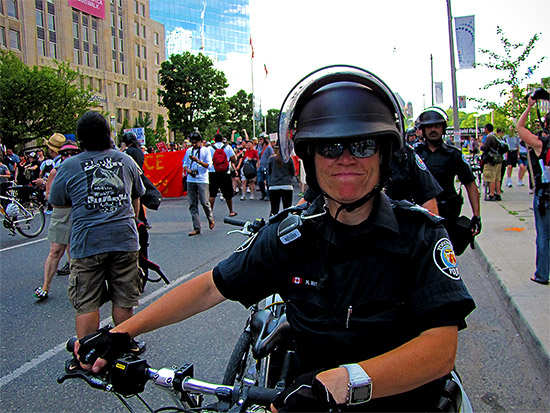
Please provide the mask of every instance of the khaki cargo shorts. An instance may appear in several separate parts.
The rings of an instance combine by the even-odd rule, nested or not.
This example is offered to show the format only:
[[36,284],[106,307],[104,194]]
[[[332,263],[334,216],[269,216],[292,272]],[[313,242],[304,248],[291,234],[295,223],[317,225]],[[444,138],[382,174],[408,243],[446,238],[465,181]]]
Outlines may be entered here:
[[129,252],[107,252],[83,258],[71,258],[71,273],[69,277],[68,299],[76,310],[78,315],[97,311],[105,302],[110,301],[116,306],[124,308],[137,307],[141,289],[141,271],[138,266],[139,251]]
[[495,182],[500,181],[501,167],[502,165],[503,164],[499,163],[494,165],[486,164],[484,165],[483,170],[483,180],[488,183],[492,183]]

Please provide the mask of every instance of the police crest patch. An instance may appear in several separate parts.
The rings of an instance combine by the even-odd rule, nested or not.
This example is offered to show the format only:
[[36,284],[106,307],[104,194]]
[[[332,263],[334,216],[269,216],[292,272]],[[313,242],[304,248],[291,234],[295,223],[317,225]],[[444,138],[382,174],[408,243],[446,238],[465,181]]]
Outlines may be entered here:
[[445,275],[454,280],[459,280],[460,276],[459,271],[457,265],[457,261],[456,256],[454,252],[452,244],[449,239],[445,238],[441,238],[436,244],[433,251],[433,258],[436,265]]
[[421,157],[417,154],[415,154],[416,163],[419,168],[424,171],[428,170],[424,162]]

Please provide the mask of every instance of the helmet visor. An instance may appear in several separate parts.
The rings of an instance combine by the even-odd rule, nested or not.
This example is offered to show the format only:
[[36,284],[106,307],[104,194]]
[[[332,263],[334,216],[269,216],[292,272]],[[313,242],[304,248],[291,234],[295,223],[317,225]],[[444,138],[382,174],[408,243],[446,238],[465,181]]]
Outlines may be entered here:
[[396,126],[402,137],[404,130],[404,126],[401,106],[397,99],[389,88],[383,81],[373,74],[363,69],[357,67],[345,65],[336,65],[322,68],[315,71],[310,74],[297,83],[287,96],[281,108],[279,119],[278,131],[280,152],[282,157],[285,161],[289,159],[294,148],[293,140],[295,132],[295,126],[297,115],[304,101],[307,101],[311,95],[324,86],[336,82],[354,82],[382,92],[390,101],[393,106],[396,117]]

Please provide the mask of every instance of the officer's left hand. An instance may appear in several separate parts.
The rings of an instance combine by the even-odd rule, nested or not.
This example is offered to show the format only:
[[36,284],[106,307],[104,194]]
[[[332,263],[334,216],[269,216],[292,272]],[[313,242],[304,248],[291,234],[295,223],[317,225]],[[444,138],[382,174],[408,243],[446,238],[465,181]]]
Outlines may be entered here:
[[336,403],[330,392],[316,377],[317,373],[307,373],[297,378],[291,386],[287,387],[284,391],[279,394],[273,402],[271,411],[288,412],[322,412],[338,411]]
[[471,230],[474,237],[480,233],[482,228],[481,217],[479,216],[473,216],[471,220],[470,227]]

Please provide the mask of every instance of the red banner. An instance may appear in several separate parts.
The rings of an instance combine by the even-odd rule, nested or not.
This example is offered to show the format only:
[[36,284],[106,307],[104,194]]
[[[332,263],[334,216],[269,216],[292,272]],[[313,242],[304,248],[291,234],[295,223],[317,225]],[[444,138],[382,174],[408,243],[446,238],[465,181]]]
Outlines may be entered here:
[[183,191],[182,179],[183,169],[182,163],[185,151],[175,151],[173,152],[164,152],[160,153],[146,154],[143,167],[145,175],[149,178],[162,194],[162,196],[167,198],[180,197],[186,195]]

